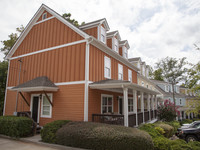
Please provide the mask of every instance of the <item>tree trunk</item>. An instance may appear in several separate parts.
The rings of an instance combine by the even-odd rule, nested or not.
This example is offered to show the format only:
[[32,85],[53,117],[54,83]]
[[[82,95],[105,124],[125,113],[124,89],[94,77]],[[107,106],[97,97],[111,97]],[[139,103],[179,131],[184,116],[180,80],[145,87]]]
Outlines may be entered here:
[[175,94],[174,87],[174,83],[172,83],[172,92],[174,105],[174,109],[175,111],[176,103]]

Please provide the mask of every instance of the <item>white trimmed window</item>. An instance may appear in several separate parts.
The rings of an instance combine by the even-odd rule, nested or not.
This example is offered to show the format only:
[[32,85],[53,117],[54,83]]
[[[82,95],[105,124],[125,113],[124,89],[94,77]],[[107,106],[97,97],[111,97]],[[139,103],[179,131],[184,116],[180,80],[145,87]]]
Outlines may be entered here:
[[143,81],[141,82],[142,86],[144,86],[144,82]]
[[182,99],[180,99],[180,106],[182,103]]
[[126,47],[124,45],[123,47],[123,57],[128,59],[128,51]]
[[105,56],[104,57],[104,76],[105,78],[109,78],[110,80],[111,76],[111,59],[109,57]]
[[169,85],[165,85],[165,91],[168,92],[169,92]]
[[107,113],[112,113],[113,111],[113,96],[111,95],[102,95],[101,98],[102,102],[100,103],[102,104],[101,107],[101,112],[102,114]]
[[104,27],[101,26],[101,35],[100,39],[101,37],[101,42],[102,42],[106,44],[106,32],[104,28]]
[[128,99],[128,112],[133,112],[133,99]]
[[145,75],[145,66],[143,64],[142,73],[144,77]]
[[[41,117],[51,118],[52,114],[52,107],[47,98],[44,94],[42,97],[42,102],[41,113]],[[52,94],[48,94],[48,96],[52,103]]]
[[132,72],[129,68],[128,70],[128,79],[131,83],[132,81]]
[[114,45],[113,43],[114,48],[114,52],[115,50],[118,54],[119,52],[119,48],[118,41],[115,37],[114,40]]
[[123,80],[123,66],[120,64],[118,64],[118,80]]
[[42,17],[42,21],[43,20],[47,18],[47,13],[43,13]]
[[141,69],[140,68],[140,63],[138,62],[137,64],[137,68]]

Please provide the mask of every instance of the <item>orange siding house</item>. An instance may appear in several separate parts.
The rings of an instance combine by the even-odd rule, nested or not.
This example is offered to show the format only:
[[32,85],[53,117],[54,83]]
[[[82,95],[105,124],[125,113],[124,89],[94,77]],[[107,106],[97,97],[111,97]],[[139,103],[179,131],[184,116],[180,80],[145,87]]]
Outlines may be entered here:
[[[147,116],[149,120],[153,118],[153,114],[150,109],[148,115],[146,115],[142,106],[138,106],[138,100],[143,101],[147,95],[157,95],[153,91],[137,85],[137,75],[138,69],[128,61],[128,54],[127,50],[129,49],[128,41],[121,41],[118,31],[108,33],[109,27],[105,18],[76,27],[50,8],[43,4],[33,17],[7,56],[9,63],[9,67],[4,108],[4,115],[16,115],[19,113],[29,113],[35,122],[42,126],[55,120],[93,121],[102,122],[101,117],[107,117],[107,123],[104,118],[105,123],[121,124],[127,126],[135,126],[141,122],[137,119],[139,108],[142,114],[144,123]],[[153,111],[156,107],[151,108]]]

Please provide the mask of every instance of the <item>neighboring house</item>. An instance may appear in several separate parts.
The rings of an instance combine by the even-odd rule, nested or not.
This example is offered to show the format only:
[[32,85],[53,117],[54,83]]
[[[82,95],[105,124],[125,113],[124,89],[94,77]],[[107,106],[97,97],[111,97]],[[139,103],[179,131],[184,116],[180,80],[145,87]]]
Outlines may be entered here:
[[[140,124],[156,118],[157,100],[156,96],[157,92],[153,90],[137,84],[137,72],[141,70],[128,61],[128,53],[129,45],[127,40],[122,40],[118,31],[108,32],[110,29],[105,18],[93,22],[87,23],[79,27],[74,26],[53,10],[43,4],[33,17],[10,51],[6,58],[8,59],[9,63],[6,93],[4,107],[4,115],[29,114],[40,126],[52,121],[64,119],[78,121],[94,121],[115,124],[120,124],[126,126],[136,126]],[[148,105],[147,110],[144,112],[144,100],[146,100]]]
[[[199,101],[200,101],[200,99],[196,94],[196,93],[187,88],[183,86],[180,86],[180,93],[184,94],[186,99],[186,104],[184,109],[185,111],[193,109],[199,104],[200,104],[200,102],[196,102]],[[191,118],[198,117],[193,113],[188,112],[188,113],[183,114],[183,118],[189,119]]]

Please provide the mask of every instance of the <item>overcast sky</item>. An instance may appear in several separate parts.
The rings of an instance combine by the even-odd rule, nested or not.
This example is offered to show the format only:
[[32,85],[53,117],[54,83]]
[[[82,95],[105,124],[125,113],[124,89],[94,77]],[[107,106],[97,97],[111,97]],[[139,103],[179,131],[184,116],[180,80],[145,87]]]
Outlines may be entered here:
[[[136,57],[140,57],[149,64],[153,66],[155,62],[167,56],[179,58],[186,57],[189,62],[196,63],[200,60],[200,51],[195,50],[193,44],[195,43],[200,46],[200,0],[0,0],[0,40],[7,40],[9,34],[15,32],[16,27],[22,25],[26,26],[42,3],[45,4],[60,14],[71,12],[73,18],[81,22],[85,21],[86,23],[92,21],[103,18],[106,18],[110,27],[110,31],[118,30],[123,40],[127,39],[130,45],[129,54],[129,58]],[[3,60],[3,54],[0,54],[0,60]],[[1,43],[0,47],[2,47]]]

